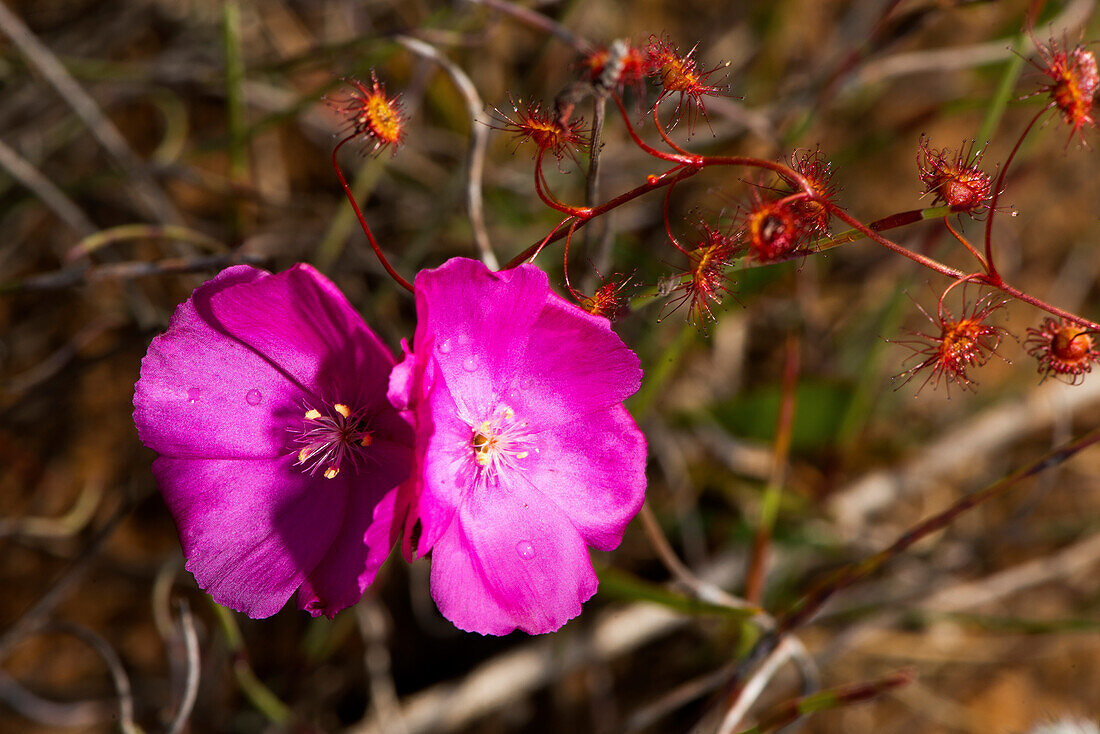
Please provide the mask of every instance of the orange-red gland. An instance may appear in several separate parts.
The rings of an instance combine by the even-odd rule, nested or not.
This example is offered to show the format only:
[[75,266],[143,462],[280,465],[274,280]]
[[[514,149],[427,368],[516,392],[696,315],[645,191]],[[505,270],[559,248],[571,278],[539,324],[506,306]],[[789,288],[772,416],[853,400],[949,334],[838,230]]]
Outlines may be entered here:
[[926,188],[924,192],[934,194],[934,202],[946,203],[954,212],[964,212],[976,217],[987,211],[992,197],[992,179],[979,167],[985,150],[973,151],[973,143],[963,145],[953,151],[946,148],[939,150],[932,148],[927,137],[922,136],[919,143],[918,162],[919,175]]
[[494,110],[496,114],[496,124],[492,128],[515,134],[518,138],[518,145],[530,140],[541,151],[550,152],[560,161],[565,155],[574,156],[574,148],[584,147],[587,143],[583,119],[567,119],[543,111],[539,102],[521,108],[522,102],[512,104],[514,115],[509,115],[498,108]]
[[1096,349],[1092,334],[1082,326],[1063,320],[1047,317],[1038,329],[1029,328],[1024,344],[1029,355],[1037,360],[1039,373],[1045,378],[1051,376],[1072,384],[1080,382],[1085,374],[1091,371],[1092,364],[1100,359],[1100,353]]
[[1086,125],[1095,126],[1092,114],[1093,97],[1100,83],[1096,60],[1093,54],[1078,44],[1069,54],[1062,50],[1053,39],[1045,46],[1036,43],[1043,65],[1035,65],[1052,81],[1041,89],[1049,93],[1051,100],[1050,105],[1061,111],[1064,122],[1072,127],[1071,135],[1080,131]]
[[590,297],[584,297],[581,301],[581,307],[591,314],[604,317],[613,322],[617,321],[627,314],[629,307],[624,291],[630,282],[630,278],[617,274],[603,282]]
[[[840,188],[833,181],[833,173],[831,163],[827,162],[819,150],[801,150],[791,156],[790,166],[808,182],[815,195],[826,201],[831,201]],[[829,210],[821,201],[803,199],[793,203],[792,207],[800,220],[802,228],[810,232],[822,235],[828,235],[830,215]],[[796,190],[801,189],[789,181]]]
[[725,88],[708,84],[709,77],[719,69],[727,65],[722,64],[707,71],[700,71],[696,62],[692,57],[694,48],[684,55],[680,55],[677,48],[667,39],[652,37],[645,51],[645,74],[659,79],[662,87],[657,103],[674,94],[679,95],[676,111],[677,118],[683,111],[685,100],[689,100],[694,107],[689,116],[689,125],[694,124],[694,114],[696,109],[706,120],[706,112],[702,97],[707,96],[717,96],[725,93]]
[[929,374],[922,386],[933,380],[937,386],[942,378],[949,386],[953,381],[966,389],[973,385],[968,374],[969,368],[983,366],[994,354],[1007,330],[984,322],[991,313],[1002,307],[1005,303],[991,301],[988,295],[979,299],[970,309],[970,313],[956,320],[944,309],[938,320],[930,319],[941,328],[938,335],[916,332],[912,332],[915,339],[896,341],[913,350],[915,356],[926,358],[920,363],[898,375],[903,386],[919,372],[928,368]]
[[743,236],[756,259],[765,262],[775,260],[794,251],[799,247],[807,232],[807,224],[790,203],[764,200],[756,193],[750,208],[744,215]]
[[734,238],[703,223],[701,227],[703,237],[698,246],[685,253],[690,263],[678,278],[678,284],[672,291],[681,293],[669,301],[665,309],[666,314],[675,311],[683,304],[688,303],[688,317],[691,322],[698,325],[705,321],[716,319],[710,305],[720,305],[724,294],[729,292],[727,270],[740,250]]
[[370,148],[369,153],[376,153],[389,146],[398,147],[404,139],[405,131],[405,119],[398,97],[387,97],[383,86],[372,70],[370,87],[355,79],[346,80],[355,88],[347,98],[330,101],[330,106],[346,118],[348,127],[354,135],[363,137],[365,142]]

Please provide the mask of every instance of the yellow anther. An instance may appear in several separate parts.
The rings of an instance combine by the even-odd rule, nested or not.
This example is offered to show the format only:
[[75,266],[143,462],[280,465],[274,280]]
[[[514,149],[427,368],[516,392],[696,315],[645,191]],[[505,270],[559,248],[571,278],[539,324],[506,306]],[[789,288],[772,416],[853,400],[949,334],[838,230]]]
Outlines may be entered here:
[[523,451],[516,454],[516,458],[521,459],[525,458],[529,455],[527,451]]
[[321,414],[318,410],[314,409],[309,409],[305,414],[306,420],[316,420],[320,418]]
[[298,454],[298,462],[303,464],[311,453],[308,447],[300,450]]
[[485,453],[478,453],[476,459],[477,463],[481,466],[486,466],[491,463],[491,458],[489,454]]
[[338,475],[339,471],[339,467],[330,467],[325,470],[324,475],[325,479],[333,479]]
[[507,420],[513,420],[515,415],[513,410],[509,407],[505,407],[504,412],[504,418]]
[[492,427],[490,422],[486,419],[481,425],[478,430],[478,433],[487,436],[492,432]]
[[338,413],[345,418],[348,418],[350,414],[350,409],[347,405],[343,404],[334,404],[334,410]]
[[363,435],[360,441],[360,445],[364,447],[369,447],[373,442],[373,437],[371,433],[367,433]]

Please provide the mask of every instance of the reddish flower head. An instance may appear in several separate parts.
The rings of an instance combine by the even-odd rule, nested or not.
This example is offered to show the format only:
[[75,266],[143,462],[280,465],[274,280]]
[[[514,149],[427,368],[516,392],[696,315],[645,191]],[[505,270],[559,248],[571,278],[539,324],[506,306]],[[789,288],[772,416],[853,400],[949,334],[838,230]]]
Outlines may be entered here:
[[645,51],[647,75],[658,79],[662,87],[657,103],[675,94],[679,94],[673,124],[678,121],[687,107],[689,129],[693,129],[696,113],[700,114],[709,122],[703,100],[703,96],[720,96],[727,92],[726,87],[707,84],[709,77],[720,69],[725,68],[729,64],[721,64],[707,71],[701,71],[692,56],[695,51],[694,46],[686,55],[681,55],[670,39],[653,36]]
[[580,306],[589,313],[606,318],[613,323],[622,318],[629,312],[629,306],[625,292],[632,278],[621,274],[615,274],[605,280],[601,275],[601,285],[591,296],[582,298]]
[[[830,201],[839,191],[839,186],[833,182],[832,164],[827,161],[818,149],[811,151],[809,149],[797,151],[791,156],[790,167],[806,179],[817,196]],[[809,232],[820,235],[828,235],[830,215],[828,208],[818,201],[800,200],[793,203],[793,209],[801,221],[801,228]]]
[[920,363],[904,371],[895,378],[904,378],[897,387],[905,385],[920,371],[928,369],[929,373],[920,388],[933,381],[937,388],[942,378],[950,388],[952,381],[967,389],[974,384],[968,375],[968,368],[982,366],[995,354],[1002,338],[1008,333],[1005,329],[985,323],[989,316],[1004,305],[1005,301],[996,301],[992,293],[982,296],[957,319],[947,310],[943,303],[946,292],[941,296],[937,319],[932,317],[918,305],[922,312],[939,329],[938,333],[911,332],[916,339],[895,341],[914,351],[910,358],[923,359]]
[[347,128],[351,135],[363,137],[364,150],[373,155],[392,145],[394,154],[404,139],[406,118],[399,100],[399,96],[387,97],[384,88],[372,69],[370,87],[355,79],[346,80],[353,88],[349,96],[328,101],[329,106],[345,117]]
[[1064,320],[1047,317],[1038,329],[1028,328],[1024,345],[1027,349],[1028,354],[1038,360],[1038,370],[1044,380],[1051,376],[1071,384],[1077,384],[1083,380],[1085,374],[1091,372],[1092,364],[1100,359],[1100,352],[1097,351],[1092,334],[1082,326]]
[[920,179],[925,185],[925,194],[934,194],[934,202],[944,202],[955,212],[966,213],[976,218],[987,212],[991,203],[993,183],[990,176],[981,169],[980,165],[985,149],[975,151],[973,142],[963,144],[959,149],[953,151],[946,148],[939,150],[932,148],[928,137],[921,135],[917,159]]
[[1095,126],[1092,110],[1093,97],[1100,83],[1095,56],[1081,45],[1077,45],[1070,53],[1065,52],[1052,38],[1047,45],[1035,42],[1042,64],[1032,64],[1049,78],[1050,82],[1041,87],[1039,91],[1048,93],[1051,99],[1049,106],[1060,111],[1065,123],[1071,127],[1070,138],[1075,133],[1080,133],[1084,125]]
[[627,86],[633,88],[638,98],[645,99],[646,56],[642,50],[631,45],[625,40],[620,39],[613,42],[609,48],[599,47],[584,57],[581,66],[586,70],[589,81],[601,89],[617,91],[620,95]]
[[765,199],[758,190],[754,190],[749,207],[742,215],[741,235],[755,258],[762,262],[770,262],[796,251],[809,233],[814,220],[804,218],[797,202],[786,201],[785,199]]
[[688,319],[699,327],[703,322],[716,320],[710,305],[720,305],[724,294],[729,292],[727,270],[740,251],[740,247],[736,239],[704,223],[699,223],[703,238],[695,248],[685,252],[690,264],[675,279],[676,285],[672,290],[673,296],[666,305],[662,318],[675,311],[684,304],[688,303]]
[[527,141],[533,142],[540,152],[548,152],[552,154],[560,161],[567,155],[575,159],[575,149],[585,147],[589,141],[582,118],[565,118],[542,110],[540,102],[526,105],[521,101],[512,103],[513,115],[509,115],[498,108],[494,108],[496,123],[490,127],[516,135],[518,139],[517,146]]

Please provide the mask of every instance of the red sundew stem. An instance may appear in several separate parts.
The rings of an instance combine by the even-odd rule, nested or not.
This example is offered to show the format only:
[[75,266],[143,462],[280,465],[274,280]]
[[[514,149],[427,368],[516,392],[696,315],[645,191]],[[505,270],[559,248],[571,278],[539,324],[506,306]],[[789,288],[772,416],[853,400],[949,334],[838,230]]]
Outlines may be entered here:
[[804,192],[798,192],[781,198],[771,203],[778,207],[783,207],[796,202],[811,199],[810,195]]
[[937,307],[937,317],[941,325],[945,323],[944,312],[944,302],[951,290],[961,284],[978,281],[985,277],[983,273],[973,273],[951,283],[941,294],[938,300]]
[[1071,322],[1076,323],[1090,330],[1100,330],[1100,323],[1091,321],[1073,313],[1047,303],[1012,286],[1002,280],[996,283],[988,281],[987,276],[983,277],[986,285],[997,288],[1009,296]]
[[1051,305],[1004,282],[1003,278],[996,273],[967,273],[957,270],[927,256],[912,251],[874,231],[832,202],[823,200],[822,202],[834,216],[847,222],[849,227],[860,231],[868,238],[901,255],[955,281],[965,280],[998,289],[1006,295],[1054,315],[1058,316],[1090,329],[1100,329],[1100,324],[1081,317],[1063,308]]
[[544,175],[542,164],[546,150],[540,150],[536,159],[535,170],[535,183],[536,193],[546,205],[564,214],[585,219],[590,218],[586,214],[588,207],[573,207],[560,202],[550,191]]
[[[670,185],[695,175],[703,169],[678,165],[661,174],[648,176],[645,183],[598,206],[563,210],[552,207],[579,220],[578,228],[585,225],[589,220],[606,213],[644,194],[662,187]],[[513,268],[526,261],[548,244],[565,236],[560,230],[560,223],[555,231],[542,241],[529,247],[506,263],[502,269]]]
[[949,218],[945,215],[943,222],[948,230],[975,258],[987,273],[989,270],[989,265],[982,256],[967,239],[954,229],[950,223]]
[[337,154],[342,146],[357,136],[353,134],[344,138],[337,143],[332,152],[332,163],[340,183],[375,254],[379,261],[391,278],[411,293],[415,293],[413,285],[401,276],[391,265],[378,244],[354,196],[338,163]]
[[611,95],[619,110],[627,130],[634,143],[647,154],[663,160],[689,165],[698,165],[701,156],[691,154],[686,152],[682,155],[670,154],[656,149],[650,146],[640,138],[619,95]]
[[[534,258],[536,257],[556,233],[567,223],[577,218],[572,216],[568,216],[558,223],[550,232],[535,248],[532,254],[527,258],[527,262],[533,262]],[[516,266],[521,263],[509,263],[504,269]]]
[[652,109],[652,115],[655,127],[659,135],[668,146],[678,153],[692,158],[693,154],[676,144],[668,135],[658,117],[658,110],[660,99],[654,105]]
[[1011,297],[1063,318],[1091,329],[1100,328],[1099,324],[1045,302],[1008,284],[996,272],[981,274],[968,274],[945,265],[936,260],[912,251],[882,236],[849,215],[842,209],[827,200],[819,200],[836,216],[877,243],[926,267],[954,280],[964,279],[998,289]]
[[569,276],[569,263],[568,256],[570,244],[574,233],[581,221],[575,218],[566,235],[563,250],[563,269],[564,281],[566,288],[572,297],[579,303],[583,302],[583,297],[575,291],[571,284]]
[[688,254],[687,250],[682,246],[672,232],[669,217],[670,201],[672,192],[676,183],[675,181],[667,187],[663,204],[663,216],[666,232],[670,242],[677,250],[686,255]]
[[840,207],[825,199],[817,199],[820,203],[827,207],[832,214],[877,243],[926,267],[954,280],[966,277],[966,273],[943,264],[934,259],[912,251],[882,236],[850,215]]
[[985,235],[984,239],[986,268],[991,279],[1000,283],[1001,279],[995,266],[992,254],[992,246],[991,241],[992,227],[998,201],[1008,169],[1024,140],[1036,123],[1049,107],[1039,110],[1029,122],[1017,140],[1000,171],[994,188],[989,206],[989,215],[986,220]]
[[[795,183],[812,200],[818,200],[823,204],[827,204],[827,199],[818,195],[809,180],[797,172],[784,164],[760,158],[741,156],[708,156],[701,159],[701,166],[719,165],[724,166],[743,166],[760,168],[772,171],[790,183]],[[837,207],[829,201],[828,206],[832,209]]]

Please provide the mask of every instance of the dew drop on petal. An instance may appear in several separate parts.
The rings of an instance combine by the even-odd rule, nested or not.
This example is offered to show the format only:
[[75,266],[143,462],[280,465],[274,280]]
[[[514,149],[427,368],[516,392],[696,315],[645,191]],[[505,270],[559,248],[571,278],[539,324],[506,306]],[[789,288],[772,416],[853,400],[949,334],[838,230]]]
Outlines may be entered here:
[[253,388],[246,393],[245,399],[248,404],[254,406],[258,405],[262,402],[263,396],[261,390]]
[[452,349],[451,341],[450,339],[446,339],[437,346],[439,352],[445,354],[450,353]]
[[198,402],[202,396],[202,392],[201,388],[196,387],[192,387],[187,390],[188,402],[193,403]]
[[519,541],[516,545],[516,552],[523,560],[530,560],[535,557],[536,553],[532,544],[527,541]]
[[468,372],[475,372],[478,368],[478,363],[476,357],[470,356],[463,361],[462,365],[464,369]]

